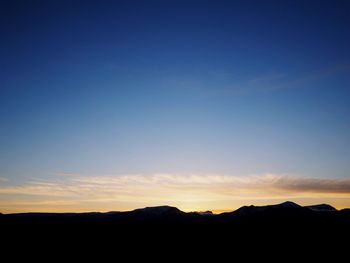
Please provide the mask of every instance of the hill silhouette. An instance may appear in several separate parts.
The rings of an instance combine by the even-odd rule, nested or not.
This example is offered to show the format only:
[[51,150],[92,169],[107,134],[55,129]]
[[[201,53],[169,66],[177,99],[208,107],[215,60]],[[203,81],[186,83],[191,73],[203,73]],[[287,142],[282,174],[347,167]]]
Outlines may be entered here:
[[[32,246],[36,249],[39,245],[48,249],[53,247],[57,248],[56,253],[62,253],[61,246],[77,249],[78,245],[83,248],[79,253],[86,254],[87,249],[95,252],[97,248],[102,251],[108,248],[112,251],[118,248],[118,253],[131,250],[126,256],[138,256],[138,251],[145,251],[153,257],[159,253],[179,253],[179,247],[184,254],[201,255],[207,257],[206,253],[211,253],[216,258],[220,255],[227,255],[232,249],[240,255],[239,251],[260,251],[260,255],[277,255],[281,253],[297,257],[307,254],[315,259],[315,251],[323,257],[328,254],[333,258],[335,254],[329,249],[333,247],[335,252],[345,248],[347,243],[342,242],[350,233],[350,209],[337,210],[329,205],[324,204],[304,207],[291,202],[285,202],[277,205],[259,206],[244,206],[234,211],[218,214],[213,214],[209,211],[203,212],[184,212],[175,207],[167,206],[149,207],[123,212],[114,211],[105,213],[94,212],[88,213],[36,213],[0,214],[0,232],[7,248],[26,248]],[[244,254],[244,258],[253,256],[249,253]]]
[[124,212],[112,212],[102,213],[98,212],[82,213],[29,213],[7,214],[0,214],[0,227],[23,226],[68,226],[72,225],[79,226],[99,226],[106,225],[116,227],[119,225],[136,227],[149,225],[156,226],[166,225],[181,226],[191,225],[193,227],[204,225],[218,227],[222,226],[231,228],[237,226],[255,227],[274,226],[303,227],[314,228],[321,225],[325,228],[337,226],[346,228],[350,226],[350,209],[338,210],[331,206],[326,204],[322,204],[309,206],[301,206],[290,201],[279,204],[263,206],[244,206],[234,211],[218,214],[214,214],[209,211],[203,212],[184,212],[175,207],[167,206],[147,207]]

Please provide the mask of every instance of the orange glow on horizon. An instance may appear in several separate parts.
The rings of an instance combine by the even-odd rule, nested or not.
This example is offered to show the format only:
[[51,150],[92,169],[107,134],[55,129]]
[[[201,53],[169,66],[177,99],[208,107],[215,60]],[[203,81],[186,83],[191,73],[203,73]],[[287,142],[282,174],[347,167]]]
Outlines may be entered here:
[[35,180],[19,186],[12,186],[7,181],[5,186],[0,186],[0,212],[4,213],[25,212],[51,212],[126,211],[149,206],[171,205],[187,212],[194,211],[205,211],[209,210],[215,213],[233,211],[244,205],[265,205],[281,203],[288,200],[303,205],[309,205],[323,203],[327,203],[339,209],[350,207],[350,180],[340,179],[331,179],[309,178],[270,174],[247,176],[213,175],[192,175],[156,174],[154,175],[130,175],[108,176],[95,176],[91,177],[78,175],[56,178],[50,181]]

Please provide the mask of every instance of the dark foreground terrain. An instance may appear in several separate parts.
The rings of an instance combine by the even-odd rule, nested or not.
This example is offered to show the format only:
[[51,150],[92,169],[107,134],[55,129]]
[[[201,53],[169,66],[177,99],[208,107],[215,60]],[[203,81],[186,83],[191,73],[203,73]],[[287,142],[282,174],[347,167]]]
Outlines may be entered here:
[[319,205],[303,207],[291,202],[286,202],[278,205],[262,206],[245,206],[235,211],[216,215],[209,213],[185,213],[174,207],[165,206],[144,208],[126,212],[90,213],[42,213],[0,214],[0,230],[3,238],[10,247],[16,247],[20,244],[35,246],[39,249],[48,246],[54,248],[69,246],[71,247],[84,246],[84,254],[88,251],[93,252],[97,246],[116,249],[120,253],[131,248],[136,252],[127,255],[131,256],[140,256],[137,251],[146,248],[149,253],[155,253],[159,250],[179,253],[184,251],[191,252],[199,256],[215,254],[217,258],[221,254],[242,253],[242,249],[256,251],[245,255],[251,257],[260,249],[269,255],[284,251],[292,257],[306,251],[313,256],[332,257],[338,256],[346,253],[350,236],[350,209],[337,210],[329,205]]
[[304,207],[292,202],[287,202],[276,205],[262,206],[244,206],[232,212],[217,214],[213,214],[209,211],[204,213],[196,212],[186,213],[174,207],[169,206],[149,207],[126,212],[88,213],[33,213],[11,214],[0,214],[0,228],[2,231],[11,230],[31,230],[50,229],[51,231],[69,229],[73,230],[98,229],[108,228],[109,231],[121,232],[139,230],[154,230],[158,228],[170,230],[173,229],[199,230],[222,229],[235,232],[252,230],[257,231],[282,231],[292,232],[301,229],[307,229],[311,232],[335,232],[349,230],[350,226],[350,209],[337,210],[331,206],[326,204]]

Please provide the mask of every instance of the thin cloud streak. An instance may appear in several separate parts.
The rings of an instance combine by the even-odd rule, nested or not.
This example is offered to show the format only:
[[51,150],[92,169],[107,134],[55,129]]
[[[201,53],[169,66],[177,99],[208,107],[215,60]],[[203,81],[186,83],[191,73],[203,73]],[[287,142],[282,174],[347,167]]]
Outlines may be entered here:
[[350,194],[350,179],[324,179],[306,178],[280,177],[275,183],[276,186],[281,189],[291,191],[304,192],[327,193],[340,194],[344,193],[345,194]]
[[80,176],[80,174],[79,173],[65,172],[58,172],[53,174],[59,176],[65,176],[63,177],[68,176],[68,177],[71,176]]
[[282,200],[322,198],[326,199],[337,198],[350,201],[350,179],[331,179],[309,178],[271,174],[254,175],[250,176],[210,175],[197,175],[156,174],[152,175],[135,175],[73,176],[61,177],[51,181],[32,181],[20,186],[0,186],[0,209],[6,209],[6,200],[10,195],[13,208],[27,203],[29,207],[51,207],[67,205],[78,210],[82,207],[93,209],[132,209],[142,205],[148,206],[166,204],[174,205],[185,210],[214,208],[215,209],[233,208],[242,200]]
[[0,177],[0,182],[8,182],[9,180],[9,179],[4,177]]
[[298,76],[286,74],[285,72],[277,72],[275,71],[262,73],[245,80],[237,82],[232,74],[228,72],[224,75],[213,75],[213,77],[217,83],[227,82],[231,82],[231,84],[225,84],[202,90],[206,96],[245,96],[259,93],[272,92],[284,90],[305,88],[309,88],[315,85],[310,85],[310,83],[316,84],[325,79],[338,75],[349,74],[350,70],[350,64],[337,64],[337,65],[319,70],[303,74]]

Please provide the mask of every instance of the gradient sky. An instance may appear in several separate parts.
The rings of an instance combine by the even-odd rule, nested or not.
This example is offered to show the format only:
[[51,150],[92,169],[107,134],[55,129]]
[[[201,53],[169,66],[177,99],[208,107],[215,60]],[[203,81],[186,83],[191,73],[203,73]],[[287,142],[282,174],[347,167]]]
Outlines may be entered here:
[[202,1],[198,0],[126,1],[9,1],[0,0],[0,212],[34,211],[49,211],[124,210],[146,205],[174,204],[185,210],[203,209],[226,210],[248,203],[263,204],[289,199],[301,203],[328,202],[338,207],[350,206],[350,1]]

